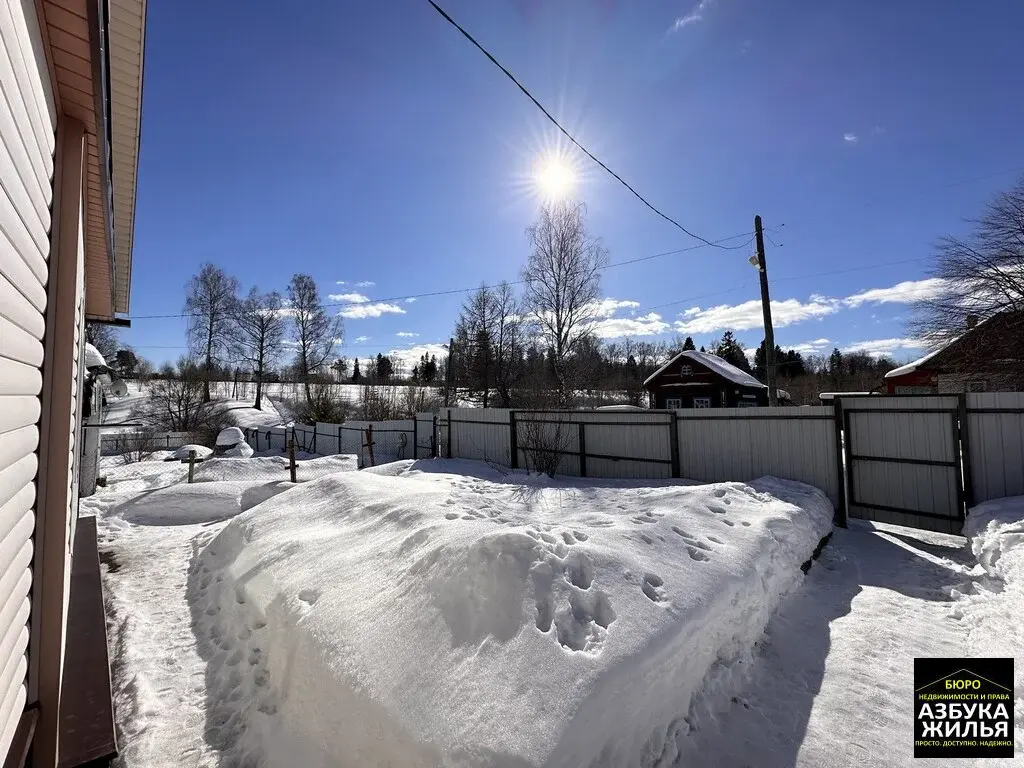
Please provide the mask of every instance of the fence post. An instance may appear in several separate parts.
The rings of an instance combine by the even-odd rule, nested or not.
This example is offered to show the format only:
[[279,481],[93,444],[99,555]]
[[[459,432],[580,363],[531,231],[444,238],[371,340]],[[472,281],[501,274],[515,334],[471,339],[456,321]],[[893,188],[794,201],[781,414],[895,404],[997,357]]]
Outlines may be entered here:
[[366,436],[366,443],[365,447],[367,448],[370,464],[370,466],[375,466],[375,463],[373,449],[373,426],[372,423],[367,425],[365,432]]
[[188,483],[190,484],[194,483],[194,469],[196,457],[196,450],[189,450],[188,479]]
[[510,410],[509,415],[510,441],[510,467],[515,470],[519,468],[518,453],[518,438],[516,414],[514,410]]
[[[839,527],[846,528],[848,515],[846,495],[846,476],[844,456],[844,441],[843,428],[844,420],[842,399],[836,396],[833,400],[835,445],[836,453],[838,488],[837,492],[838,502],[836,510],[836,523]],[[845,435],[846,439],[849,440],[849,435]]]
[[432,419],[431,446],[431,453],[430,458],[435,459],[438,457],[437,441],[438,437],[438,430],[437,415],[435,412]]
[[414,409],[413,418],[413,445],[412,458],[414,461],[418,459],[418,419]]
[[288,447],[290,480],[293,484],[297,482],[297,472],[295,456],[295,449],[294,428],[293,431],[293,438],[289,442]]
[[579,461],[580,477],[587,477],[586,458],[585,431],[585,426],[584,422],[578,422],[578,439]]
[[679,433],[677,414],[672,410],[669,415],[670,439],[671,472],[673,478],[682,478],[680,456]]
[[969,415],[967,403],[967,394],[961,393],[958,397],[958,411],[957,416],[959,424],[960,456],[962,468],[962,475],[964,510],[964,515],[974,504],[974,492],[969,437]]
[[343,454],[342,441],[343,425],[339,424],[337,427],[337,454]]
[[317,423],[318,422],[314,421],[314,429],[312,449],[312,453],[317,453]]
[[447,450],[446,448],[447,458],[452,459],[452,418],[450,407],[447,411],[446,422],[447,420]]

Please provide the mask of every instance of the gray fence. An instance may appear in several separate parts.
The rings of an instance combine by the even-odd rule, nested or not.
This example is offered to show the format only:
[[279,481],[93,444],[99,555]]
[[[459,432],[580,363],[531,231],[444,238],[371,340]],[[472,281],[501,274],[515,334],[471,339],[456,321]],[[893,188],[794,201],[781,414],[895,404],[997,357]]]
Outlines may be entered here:
[[287,451],[289,442],[294,439],[297,450],[320,455],[351,454],[358,457],[360,468],[403,459],[426,458],[436,455],[436,416],[432,414],[417,414],[417,419],[370,422],[366,421],[353,421],[340,424],[318,422],[313,425],[297,424],[285,427],[256,427],[245,430],[247,443],[256,451]]
[[102,455],[118,455],[131,450],[136,450],[144,444],[147,450],[175,450],[183,445],[194,441],[193,435],[188,432],[142,432],[135,430],[102,433],[100,437],[100,451]]
[[977,503],[994,498],[1024,494],[1024,392],[1006,393],[980,393],[967,395],[967,441],[970,460],[968,481],[973,491],[972,502]]

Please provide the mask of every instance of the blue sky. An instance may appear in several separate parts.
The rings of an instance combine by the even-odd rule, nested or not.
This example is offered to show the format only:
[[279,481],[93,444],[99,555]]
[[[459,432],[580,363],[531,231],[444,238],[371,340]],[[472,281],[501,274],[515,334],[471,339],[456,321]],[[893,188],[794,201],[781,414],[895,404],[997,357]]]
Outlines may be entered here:
[[[777,343],[805,351],[861,348],[907,360],[920,352],[906,331],[907,297],[936,288],[925,281],[936,238],[967,231],[963,221],[1024,170],[1024,102],[1019,97],[1019,30],[1024,29],[1024,4],[1017,2],[881,2],[597,0],[444,0],[441,4],[501,60],[583,143],[669,215],[711,240],[750,232],[755,212],[766,222]],[[423,0],[374,3],[302,2],[288,7],[262,0],[233,5],[185,0],[149,5],[132,301],[133,326],[122,338],[158,362],[183,353],[184,320],[141,317],[182,311],[184,284],[205,260],[220,265],[247,287],[283,290],[293,271],[309,272],[326,294],[369,300],[346,309],[346,355],[362,357],[414,345],[413,356],[448,338],[463,296],[378,300],[515,279],[528,254],[524,233],[540,204],[533,175],[544,157],[560,151],[579,173],[574,194],[588,204],[590,225],[615,263],[695,245],[584,158],[570,153],[534,105]],[[601,333],[665,340],[682,330],[702,345],[731,327],[743,343],[756,347],[762,336],[756,272],[746,262],[750,251],[702,248],[606,270],[602,290],[609,301]]]

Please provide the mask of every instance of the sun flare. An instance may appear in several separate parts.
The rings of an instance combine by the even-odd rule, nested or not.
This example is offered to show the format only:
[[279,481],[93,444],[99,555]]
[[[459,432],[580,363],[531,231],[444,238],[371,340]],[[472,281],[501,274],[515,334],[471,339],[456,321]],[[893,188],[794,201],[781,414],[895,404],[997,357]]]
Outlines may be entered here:
[[549,201],[556,201],[564,199],[569,196],[576,183],[576,175],[571,166],[559,158],[555,157],[548,157],[541,162],[535,175],[535,180],[540,194]]

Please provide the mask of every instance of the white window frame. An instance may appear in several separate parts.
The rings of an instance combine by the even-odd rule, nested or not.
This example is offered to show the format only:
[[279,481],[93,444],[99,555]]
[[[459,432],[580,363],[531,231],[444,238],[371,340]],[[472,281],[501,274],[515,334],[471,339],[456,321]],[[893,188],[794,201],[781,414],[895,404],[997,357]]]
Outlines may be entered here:
[[680,375],[685,376],[689,376],[693,375],[693,370],[692,366],[688,364],[683,364],[680,369]]
[[673,410],[679,410],[682,406],[682,402],[681,398],[677,397],[668,397],[665,401],[666,405],[666,409]]
[[695,396],[692,401],[693,403],[693,408],[697,409],[700,408],[711,408],[711,400],[710,396]]

